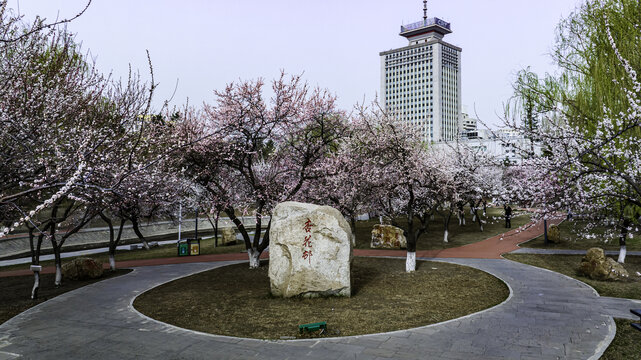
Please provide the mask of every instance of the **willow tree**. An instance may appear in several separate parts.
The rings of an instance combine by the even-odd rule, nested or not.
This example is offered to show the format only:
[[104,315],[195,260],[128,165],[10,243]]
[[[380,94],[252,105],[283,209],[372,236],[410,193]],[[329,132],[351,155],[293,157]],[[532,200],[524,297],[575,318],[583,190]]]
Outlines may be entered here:
[[638,76],[641,71],[641,1],[634,0],[589,0],[560,23],[552,57],[560,70],[559,75],[547,75],[540,77],[528,70],[520,73],[515,85],[517,99],[524,104],[534,101],[533,106],[544,116],[546,125],[533,130],[526,121],[510,124],[522,130],[524,134],[541,141],[551,156],[541,162],[550,174],[562,181],[565,200],[556,202],[556,208],[570,207],[594,217],[593,225],[599,220],[618,220],[621,250],[619,261],[625,260],[625,238],[633,223],[638,223],[641,212],[641,175],[638,171],[639,154],[641,87]]

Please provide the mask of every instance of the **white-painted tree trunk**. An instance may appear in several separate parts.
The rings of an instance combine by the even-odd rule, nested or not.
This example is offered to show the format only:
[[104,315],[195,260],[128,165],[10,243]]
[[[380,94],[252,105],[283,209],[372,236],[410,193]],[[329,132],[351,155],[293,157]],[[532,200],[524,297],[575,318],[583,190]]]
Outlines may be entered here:
[[444,233],[444,240],[443,238],[444,243],[448,243],[448,230],[445,230]]
[[465,226],[466,225],[466,221],[464,215],[462,218],[462,225]]
[[146,250],[150,250],[150,247],[147,241],[145,240],[141,241],[143,242],[143,245]]
[[408,250],[407,254],[406,263],[406,272],[414,272],[416,268],[416,253],[414,252],[409,252]]
[[381,224],[382,226],[383,222],[383,216],[380,216],[379,214],[379,224]]
[[476,214],[473,214],[472,222],[475,222],[476,220]]
[[55,286],[59,286],[61,285],[62,275],[61,266],[60,264],[56,264],[55,282]]
[[483,224],[481,224],[480,227],[480,231],[483,232],[484,231]]
[[619,256],[617,261],[622,264],[624,264],[627,250],[626,252],[626,246],[624,245],[620,247],[620,249]]
[[109,254],[109,260],[110,268],[112,271],[116,270],[116,267],[115,258],[113,254]]
[[40,272],[36,271],[34,273],[34,284],[32,289],[31,298],[32,299],[36,299],[39,288],[40,278],[39,273]]
[[462,218],[460,214],[458,215],[459,225],[460,227],[462,224]]
[[259,252],[258,251],[253,249],[249,249],[248,251],[249,261],[249,267],[250,269],[254,269],[259,268],[260,264],[259,256]]

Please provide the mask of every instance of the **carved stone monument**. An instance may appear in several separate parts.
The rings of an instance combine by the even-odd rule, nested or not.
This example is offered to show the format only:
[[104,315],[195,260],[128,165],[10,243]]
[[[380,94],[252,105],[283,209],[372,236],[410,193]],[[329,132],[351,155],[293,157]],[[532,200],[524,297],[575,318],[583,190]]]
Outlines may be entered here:
[[351,278],[350,269],[352,253],[352,238],[350,226],[338,210],[331,207],[295,202],[285,202],[277,205],[273,211],[270,230],[269,265],[269,274],[272,295],[282,297],[351,296]]

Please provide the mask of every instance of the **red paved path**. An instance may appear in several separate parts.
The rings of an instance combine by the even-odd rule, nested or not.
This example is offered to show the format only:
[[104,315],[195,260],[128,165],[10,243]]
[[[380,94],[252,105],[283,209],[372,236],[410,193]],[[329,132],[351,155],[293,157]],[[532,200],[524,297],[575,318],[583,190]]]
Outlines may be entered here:
[[[469,258],[500,259],[501,255],[518,249],[517,244],[524,242],[539,236],[543,233],[543,221],[533,224],[526,225],[524,230],[515,229],[479,242],[458,247],[439,250],[431,250],[417,251],[417,257],[440,258]],[[117,266],[121,268],[170,264],[242,260],[247,260],[247,253],[231,253],[229,254],[215,254],[195,256],[161,258],[140,260],[118,261]],[[383,250],[353,249],[354,256],[390,256],[403,257],[407,254],[405,250]],[[33,274],[29,269],[0,272],[0,277],[20,276]],[[55,266],[44,267],[41,273],[55,273]],[[548,222],[552,224],[558,224],[563,219],[555,219]],[[269,254],[265,252],[261,255],[261,259],[267,259]],[[103,264],[105,269],[109,268],[108,262]]]

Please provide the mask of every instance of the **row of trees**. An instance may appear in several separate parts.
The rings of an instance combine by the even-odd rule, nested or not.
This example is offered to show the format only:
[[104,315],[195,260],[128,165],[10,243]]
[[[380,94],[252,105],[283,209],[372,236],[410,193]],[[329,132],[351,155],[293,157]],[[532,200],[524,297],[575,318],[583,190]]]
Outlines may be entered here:
[[[330,205],[339,209],[354,225],[358,213],[379,212],[404,229],[408,242],[407,271],[414,271],[416,243],[436,213],[445,218],[444,241],[448,242],[448,228],[454,215],[462,222],[463,207],[470,206],[481,232],[484,224],[478,210],[483,202],[494,198],[542,207],[547,212],[569,209],[611,221],[613,211],[620,221],[624,260],[625,234],[641,214],[638,138],[641,113],[641,86],[638,79],[639,3],[631,0],[606,1],[590,1],[561,26],[556,58],[564,73],[559,77],[541,77],[526,71],[517,78],[515,103],[519,119],[508,124],[545,149],[545,157],[533,157],[533,146],[523,150],[529,161],[507,169],[457,143],[439,151],[422,142],[413,128],[377,107],[359,107],[350,115],[336,108],[334,96],[323,90],[311,88],[298,77],[283,75],[271,83],[270,96],[266,98],[264,81],[238,81],[215,93],[215,104],[152,112],[153,76],[149,87],[132,74],[125,82],[102,76],[82,54],[70,34],[56,27],[49,27],[40,19],[29,25],[6,10],[6,1],[0,3],[0,153],[3,165],[0,171],[0,237],[25,227],[29,233],[34,265],[44,240],[52,244],[56,260],[56,284],[61,283],[60,251],[66,239],[98,217],[110,228],[110,263],[115,268],[114,252],[127,221],[142,239],[139,223],[154,216],[169,216],[178,203],[199,205],[215,214],[225,213],[239,229],[247,249],[251,267],[259,266],[258,257],[269,245],[269,233],[250,236],[238,214],[253,214],[257,229],[270,228],[270,212],[279,201],[298,200]],[[38,273],[32,296],[37,296]]]
[[[515,84],[516,96],[512,104],[513,113],[507,125],[544,146],[546,156],[529,160],[519,169],[512,170],[520,181],[514,183],[534,202],[550,211],[562,209],[581,214],[589,220],[588,233],[592,227],[607,225],[611,230],[609,236],[619,238],[621,248],[619,262],[624,262],[626,253],[625,240],[641,217],[641,154],[639,146],[641,131],[641,58],[641,3],[634,0],[590,0],[560,24],[553,59],[560,69],[559,74],[540,77],[528,69],[520,73]],[[611,224],[617,224],[618,231],[613,230]]]
[[[430,220],[438,211],[446,218],[445,241],[451,216],[460,213],[464,205],[470,204],[475,210],[484,198],[495,195],[495,183],[480,170],[488,160],[460,147],[447,151],[430,150],[411,126],[397,121],[378,109],[361,108],[349,117],[335,108],[335,98],[326,91],[311,89],[297,76],[288,77],[283,74],[271,84],[272,97],[268,100],[263,99],[263,81],[245,81],[229,85],[224,91],[216,92],[216,105],[206,105],[202,111],[191,111],[177,126],[180,138],[194,144],[172,158],[173,166],[182,170],[182,175],[200,188],[214,212],[222,211],[235,223],[243,237],[250,258],[250,267],[259,267],[259,255],[269,246],[269,231],[262,238],[257,230],[252,239],[236,215],[240,213],[254,213],[256,230],[265,225],[270,230],[269,215],[276,204],[290,199],[334,206],[350,219],[354,228],[357,215],[367,212],[380,212],[404,229],[408,242],[408,271],[414,271],[416,241],[426,229]],[[481,217],[475,214],[482,229]]]
[[[113,267],[113,255],[125,221],[131,221],[136,231],[141,218],[166,209],[163,205],[175,201],[173,194],[180,184],[163,165],[172,143],[171,125],[162,117],[149,117],[153,88],[142,83],[135,73],[123,82],[102,75],[80,51],[71,34],[38,18],[29,25],[7,8],[6,1],[0,1],[0,154],[2,165],[0,171],[0,238],[19,229],[28,232],[32,253],[32,263],[38,266],[41,247],[44,241],[51,243],[56,261],[56,285],[61,283],[61,250],[66,240],[96,217],[102,218],[111,228],[110,247]],[[32,296],[37,297],[39,277],[36,271]],[[120,223],[117,233],[112,227],[115,221]]]

